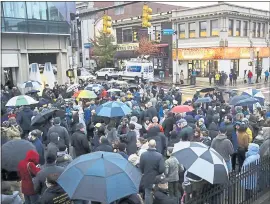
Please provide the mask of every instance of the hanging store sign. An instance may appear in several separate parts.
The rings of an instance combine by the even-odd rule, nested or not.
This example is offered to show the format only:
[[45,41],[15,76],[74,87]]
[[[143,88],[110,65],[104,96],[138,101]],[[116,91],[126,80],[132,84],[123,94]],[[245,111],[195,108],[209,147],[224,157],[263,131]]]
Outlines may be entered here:
[[[254,51],[251,50],[253,50],[257,51],[257,48],[240,48],[234,47],[230,48],[226,48],[220,47],[222,48],[198,48],[182,49],[178,49],[178,59],[181,60],[193,60],[200,59],[204,60],[219,59],[251,59],[254,57],[250,54]],[[261,47],[260,49],[259,47],[259,57],[261,58],[270,56],[270,53],[269,48],[265,47]],[[172,54],[173,60],[176,60],[177,56],[176,55],[176,49],[172,49]]]
[[120,44],[116,45],[119,47],[117,47],[117,51],[133,50],[135,50],[139,48],[139,43],[131,43],[127,44]]

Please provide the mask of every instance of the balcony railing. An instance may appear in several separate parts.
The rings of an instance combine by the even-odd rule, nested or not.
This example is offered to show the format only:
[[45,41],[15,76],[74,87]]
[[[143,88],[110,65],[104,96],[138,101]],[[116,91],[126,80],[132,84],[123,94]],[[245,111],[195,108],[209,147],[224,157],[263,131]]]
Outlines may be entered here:
[[6,33],[14,32],[23,33],[35,33],[64,34],[70,34],[70,25],[65,21],[51,21],[43,20],[27,19],[15,18],[5,17],[1,17],[2,19],[1,32]]

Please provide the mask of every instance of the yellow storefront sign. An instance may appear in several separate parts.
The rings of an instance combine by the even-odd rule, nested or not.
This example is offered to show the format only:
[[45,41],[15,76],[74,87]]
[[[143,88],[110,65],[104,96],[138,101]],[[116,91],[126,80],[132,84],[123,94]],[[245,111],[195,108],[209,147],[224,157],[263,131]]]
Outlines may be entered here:
[[133,50],[135,50],[139,48],[139,43],[130,43],[128,44],[118,44],[117,47],[118,45],[117,51]]
[[[228,48],[219,47],[221,48],[198,48],[182,49],[178,49],[178,60],[194,60],[199,59],[203,60],[220,59],[249,59],[253,56],[251,56],[252,51],[256,53],[257,52],[257,48],[242,48],[236,47]],[[270,52],[268,47],[259,48],[259,57],[261,58],[270,56]],[[176,60],[176,49],[172,49],[172,54],[173,60]]]

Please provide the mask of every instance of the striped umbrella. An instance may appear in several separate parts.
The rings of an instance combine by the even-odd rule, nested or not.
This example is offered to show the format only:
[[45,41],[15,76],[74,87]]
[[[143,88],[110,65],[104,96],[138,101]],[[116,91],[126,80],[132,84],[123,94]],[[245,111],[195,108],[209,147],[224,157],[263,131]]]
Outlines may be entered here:
[[77,97],[80,98],[85,98],[90,99],[97,98],[97,96],[93,91],[85,90],[81,90]]
[[110,118],[124,116],[132,112],[132,111],[125,103],[116,101],[112,101],[103,104],[98,107],[97,106],[96,112],[98,116],[108,117]]
[[259,90],[255,89],[249,89],[245,91],[241,94],[244,95],[245,95],[253,97],[259,100],[259,101],[262,105],[264,102],[265,97],[264,97],[263,93]]
[[35,104],[39,103],[39,102],[35,100],[31,97],[26,95],[18,95],[20,96],[16,96],[12,98],[8,101],[6,105],[7,107],[18,106],[28,105]]
[[21,88],[30,88],[35,87],[39,88],[42,84],[40,82],[32,80],[31,80],[24,82],[21,86]]

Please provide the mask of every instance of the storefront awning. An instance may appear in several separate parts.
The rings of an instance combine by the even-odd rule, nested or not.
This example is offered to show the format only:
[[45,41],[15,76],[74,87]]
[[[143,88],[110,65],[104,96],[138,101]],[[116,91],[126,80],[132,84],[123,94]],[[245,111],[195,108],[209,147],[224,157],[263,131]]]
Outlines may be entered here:
[[134,58],[138,57],[138,54],[133,50],[127,50],[123,51],[117,51],[114,56],[114,58],[119,59],[123,59]]

